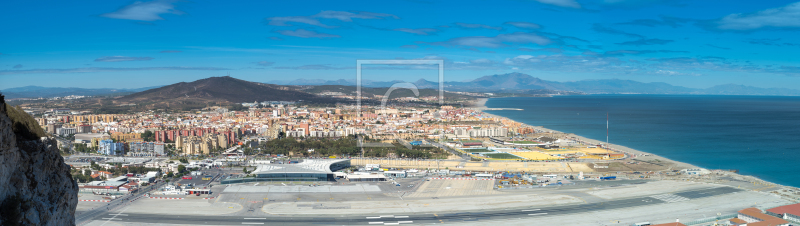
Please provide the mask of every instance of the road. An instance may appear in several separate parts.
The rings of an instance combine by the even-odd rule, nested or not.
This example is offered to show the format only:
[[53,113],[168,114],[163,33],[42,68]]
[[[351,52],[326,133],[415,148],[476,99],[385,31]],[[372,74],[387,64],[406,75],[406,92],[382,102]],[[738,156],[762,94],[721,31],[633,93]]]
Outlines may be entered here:
[[559,215],[571,215],[594,211],[612,210],[616,209],[654,205],[690,199],[696,199],[738,192],[743,190],[729,187],[720,187],[652,196],[629,198],[609,201],[549,207],[534,207],[519,209],[488,209],[484,211],[448,213],[404,213],[393,215],[329,215],[277,216],[272,215],[254,216],[204,216],[172,214],[168,215],[154,214],[121,214],[109,213],[105,216],[98,216],[95,220],[107,219],[113,217],[113,222],[147,223],[176,224],[209,225],[298,225],[324,224],[347,225],[386,225],[432,223],[451,223],[499,220],[513,218],[532,218]]
[[[68,147],[70,153],[74,153],[74,149],[73,140],[69,140],[61,137],[55,134],[49,133],[49,134],[52,138],[60,140],[64,146]],[[59,148],[60,150],[60,147]]]
[[166,184],[165,182],[159,182],[161,183],[154,184],[138,190],[136,193],[123,196],[114,200],[110,202],[106,205],[98,207],[94,209],[82,212],[80,215],[76,216],[76,221],[75,221],[77,225],[82,225],[89,222],[93,219],[100,217],[101,218],[106,216],[109,212],[114,211],[129,204],[130,202],[143,197],[149,192],[157,188]]
[[462,154],[462,153],[455,150],[443,144],[439,143],[434,140],[431,140],[429,139],[425,141],[429,142],[432,145],[445,150],[449,152],[454,155],[458,156],[467,161],[471,160],[471,158],[470,156],[466,154]]

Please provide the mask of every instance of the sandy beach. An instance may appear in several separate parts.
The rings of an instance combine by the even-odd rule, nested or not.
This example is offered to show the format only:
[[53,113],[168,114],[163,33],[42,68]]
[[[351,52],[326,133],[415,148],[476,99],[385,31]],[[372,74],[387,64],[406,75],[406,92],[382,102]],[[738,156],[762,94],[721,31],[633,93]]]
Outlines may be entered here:
[[[608,146],[611,150],[625,153],[632,159],[643,161],[652,161],[657,160],[667,165],[671,165],[670,170],[691,169],[706,169],[694,165],[669,159],[665,157],[623,146],[614,144],[611,141]],[[476,101],[472,102],[471,108],[478,111],[481,111],[484,115],[516,122],[526,126],[534,128],[537,133],[548,133],[563,134],[574,140],[588,145],[599,144],[606,144],[606,142],[584,137],[574,134],[550,129],[539,126],[530,125],[505,117],[483,111],[488,108],[485,105],[489,98],[478,98]],[[739,178],[748,181],[760,182],[789,188],[795,188],[790,186],[781,185],[763,180],[754,176],[744,175],[726,171],[720,172],[719,173]],[[707,169],[711,171],[715,169]]]
[[[612,150],[625,153],[632,158],[645,161],[657,160],[668,163],[674,164],[673,169],[686,169],[701,168],[694,165],[672,160],[664,157],[623,146],[611,143],[607,146]],[[537,133],[558,133],[565,134],[572,139],[580,143],[588,145],[606,144],[606,142],[588,138],[574,134],[550,129],[539,126],[533,126],[520,122],[522,125],[535,128]],[[481,111],[485,115],[495,118],[505,119],[511,121],[518,122],[518,121],[505,117],[493,114],[483,111],[486,107],[485,105],[489,98],[479,98],[473,102],[473,109]]]

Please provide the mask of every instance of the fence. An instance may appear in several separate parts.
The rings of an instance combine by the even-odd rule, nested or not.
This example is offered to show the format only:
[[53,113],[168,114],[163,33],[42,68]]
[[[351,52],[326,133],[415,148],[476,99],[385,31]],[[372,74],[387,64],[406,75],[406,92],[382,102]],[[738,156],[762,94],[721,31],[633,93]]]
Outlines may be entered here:
[[[107,194],[106,193],[113,195],[124,195],[128,194],[128,192],[122,193],[124,192],[105,192],[97,190],[103,194]],[[95,194],[91,191],[84,191],[82,190],[77,193],[81,194]]]
[[[721,215],[716,217],[700,219],[692,221],[685,223],[687,225],[698,225],[713,222],[720,221],[726,221],[730,219],[738,216],[738,214],[730,214],[726,215]],[[708,225],[712,225],[714,224],[710,224]]]

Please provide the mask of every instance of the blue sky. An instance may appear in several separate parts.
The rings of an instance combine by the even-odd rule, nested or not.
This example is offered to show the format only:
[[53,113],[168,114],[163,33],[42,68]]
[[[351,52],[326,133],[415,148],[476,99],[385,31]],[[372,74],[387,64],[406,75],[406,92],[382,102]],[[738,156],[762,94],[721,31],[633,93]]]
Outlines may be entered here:
[[[434,1],[419,0],[397,1],[206,1],[136,1],[90,0],[86,1],[0,1],[0,19],[3,29],[0,45],[0,89],[31,85],[61,87],[106,88],[137,88],[226,75],[257,82],[302,79],[354,79],[356,59],[442,59],[445,63],[445,81],[471,80],[486,75],[520,72],[547,80],[570,81],[589,79],[626,79],[647,82],[661,82],[696,88],[732,83],[763,87],[799,88],[800,75],[800,2],[778,1],[560,0]],[[395,70],[365,69],[365,79],[414,81],[421,78],[436,81],[436,70],[400,68]]]

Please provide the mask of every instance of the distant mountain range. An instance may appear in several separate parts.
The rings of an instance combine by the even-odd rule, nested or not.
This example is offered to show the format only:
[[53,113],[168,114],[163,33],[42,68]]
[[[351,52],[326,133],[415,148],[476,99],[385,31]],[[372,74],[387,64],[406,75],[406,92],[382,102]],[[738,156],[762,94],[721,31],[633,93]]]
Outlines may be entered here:
[[117,104],[125,103],[148,104],[158,105],[170,103],[174,104],[187,103],[206,103],[215,102],[238,103],[270,100],[271,101],[317,101],[323,99],[316,95],[305,92],[297,91],[291,87],[246,81],[226,76],[224,77],[212,77],[191,82],[182,82],[120,97],[113,100]]
[[[484,76],[471,81],[460,82],[452,81],[446,81],[443,88],[447,91],[535,94],[549,94],[565,92],[569,94],[581,93],[592,94],[687,94],[710,95],[763,95],[800,96],[800,90],[781,88],[763,88],[732,84],[719,85],[704,89],[691,88],[676,86],[661,82],[646,83],[629,80],[611,79],[564,82],[547,81],[521,73],[509,73],[496,75]],[[0,90],[8,99],[19,98],[52,97],[74,95],[84,95],[91,96],[136,94],[126,98],[131,98],[143,95],[137,92],[147,91],[158,88],[170,87],[170,91],[158,90],[159,93],[174,94],[189,95],[198,98],[205,96],[233,102],[251,102],[250,99],[257,100],[264,100],[269,95],[271,100],[282,100],[281,96],[292,97],[285,100],[293,100],[307,98],[311,98],[307,91],[311,91],[308,86],[355,86],[357,82],[353,79],[326,80],[316,79],[300,79],[288,81],[273,80],[267,83],[276,85],[246,81],[227,77],[213,77],[189,83],[178,83],[164,87],[158,86],[133,89],[90,89],[30,86]],[[413,82],[399,81],[384,81],[362,80],[363,87],[380,88],[390,87],[398,83],[412,83],[420,89],[439,89],[438,82],[421,79]],[[231,89],[240,89],[247,95],[257,95],[250,98],[241,97],[240,93],[230,93]],[[271,91],[265,90],[248,90],[243,87],[272,89]],[[202,90],[198,92],[190,92],[195,86]],[[301,89],[292,86],[306,86]],[[273,89],[282,89],[279,93]],[[156,94],[151,98],[160,98]]]
[[138,92],[159,87],[161,86],[156,86],[133,89],[116,89],[106,88],[92,89],[68,87],[70,88],[54,87],[26,86],[24,87],[10,88],[8,89],[0,90],[7,99],[22,98],[37,98],[42,97],[46,98],[53,97],[60,97],[72,95],[93,96],[116,95],[121,95]]
[[[719,85],[704,89],[691,88],[676,86],[661,82],[646,83],[629,80],[612,79],[592,80],[586,80],[570,82],[562,82],[548,81],[520,73],[509,73],[496,75],[484,76],[471,81],[465,82],[446,81],[443,88],[447,91],[482,92],[515,93],[528,93],[539,90],[579,92],[589,94],[687,94],[710,95],[767,95],[800,96],[800,90],[781,88],[763,88],[731,84]],[[352,86],[356,84],[355,80],[315,80],[299,79],[290,81],[270,81],[270,83],[284,85],[337,85]],[[385,82],[366,80],[362,80],[362,85],[366,87],[389,87],[393,84],[405,81],[395,81]],[[418,88],[427,88],[438,89],[439,83],[421,79],[413,82]]]

